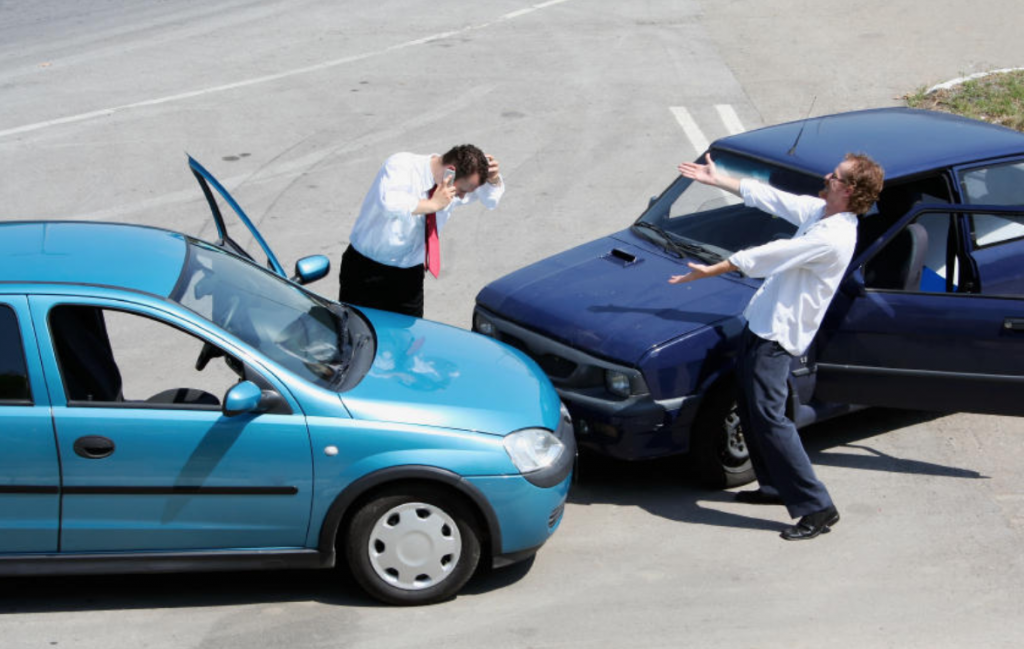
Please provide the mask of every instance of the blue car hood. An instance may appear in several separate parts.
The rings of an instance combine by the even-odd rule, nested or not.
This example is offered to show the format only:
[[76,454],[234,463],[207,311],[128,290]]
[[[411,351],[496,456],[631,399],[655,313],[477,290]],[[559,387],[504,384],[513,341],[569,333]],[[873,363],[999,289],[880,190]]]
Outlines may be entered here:
[[443,324],[382,311],[361,308],[375,329],[377,345],[374,361],[368,373],[355,388],[342,394],[341,399],[353,418],[394,423],[428,425],[502,435],[527,427],[557,427],[560,415],[560,401],[548,379],[534,362],[520,352],[484,336]]
[[478,304],[496,314],[576,348],[607,359],[636,364],[647,351],[668,341],[742,312],[757,285],[722,276],[680,285],[667,284],[670,276],[688,272],[685,262],[698,260],[677,258],[626,230],[556,255],[514,272],[489,284],[477,296]]

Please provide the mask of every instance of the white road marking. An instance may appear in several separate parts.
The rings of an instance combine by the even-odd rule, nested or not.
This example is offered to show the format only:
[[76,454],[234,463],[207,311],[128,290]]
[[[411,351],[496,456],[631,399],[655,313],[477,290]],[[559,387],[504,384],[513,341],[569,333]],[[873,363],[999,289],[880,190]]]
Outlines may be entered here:
[[509,20],[571,0],[549,0],[504,15],[493,21],[465,27],[461,29],[440,33],[391,46],[383,49],[336,59],[309,66],[198,90],[107,108],[7,129],[0,131],[0,138],[39,130],[55,126],[85,121],[129,110],[160,105],[275,81],[304,74],[313,73],[443,39],[473,31],[478,31],[504,21]]
[[733,135],[742,133],[746,130],[740,121],[736,112],[732,105],[726,104],[715,105],[716,110],[729,133]]
[[[699,155],[708,150],[709,146],[708,140],[688,110],[684,107],[669,107],[671,111],[682,128],[686,137]],[[735,135],[746,130],[742,124],[733,106],[728,104],[717,104],[715,108],[722,123],[725,127],[729,134]],[[721,195],[733,200],[729,193],[720,189]]]
[[939,90],[946,89],[950,89],[965,82],[982,78],[990,75],[1013,72],[1023,70],[1024,68],[1015,67],[1017,68],[1006,68],[981,72],[962,77],[956,78],[943,83],[938,84],[927,89],[924,94],[931,94]]
[[506,19],[517,18],[522,15],[541,9],[546,9],[551,6],[565,2],[569,0],[550,0],[547,2],[542,2],[533,6],[520,9],[517,11],[513,11],[502,16],[502,19]]
[[708,149],[708,141],[699,127],[688,111],[685,107],[669,107],[671,111],[682,128],[686,137],[699,155]]

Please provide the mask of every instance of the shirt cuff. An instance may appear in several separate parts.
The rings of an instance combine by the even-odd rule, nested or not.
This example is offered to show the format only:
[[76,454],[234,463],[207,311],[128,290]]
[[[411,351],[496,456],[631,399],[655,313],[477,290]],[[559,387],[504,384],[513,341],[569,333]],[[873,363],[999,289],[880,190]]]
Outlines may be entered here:
[[487,207],[491,209],[497,206],[505,190],[505,180],[499,175],[501,181],[501,185],[493,185],[485,180],[476,191],[478,199]]
[[757,181],[750,178],[742,178],[740,181],[740,195],[743,200],[745,205],[749,207],[755,207],[751,195],[754,188],[752,185],[757,183]]
[[738,251],[728,258],[728,261],[738,268],[743,274],[749,276],[748,270],[751,268],[751,262],[748,256],[744,254],[746,251]]

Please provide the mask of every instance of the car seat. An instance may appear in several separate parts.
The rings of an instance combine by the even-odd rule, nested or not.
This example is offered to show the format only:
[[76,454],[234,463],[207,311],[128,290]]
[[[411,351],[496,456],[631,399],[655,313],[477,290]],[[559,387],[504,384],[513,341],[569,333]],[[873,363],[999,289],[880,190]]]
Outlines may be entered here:
[[868,263],[865,269],[865,286],[869,288],[910,291],[919,289],[928,245],[928,236],[926,228],[918,223],[912,223],[898,234],[872,259]]

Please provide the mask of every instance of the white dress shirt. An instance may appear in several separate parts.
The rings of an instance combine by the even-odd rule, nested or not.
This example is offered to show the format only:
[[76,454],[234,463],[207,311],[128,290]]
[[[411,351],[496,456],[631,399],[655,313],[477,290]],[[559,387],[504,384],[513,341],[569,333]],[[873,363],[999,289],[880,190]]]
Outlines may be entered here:
[[[350,237],[350,243],[361,254],[381,264],[402,268],[410,268],[425,263],[425,215],[412,215],[420,200],[428,198],[429,191],[435,184],[430,163],[432,156],[398,152],[387,159],[378,173],[364,200]],[[454,206],[479,201],[490,210],[497,206],[504,191],[504,181],[495,186],[482,179],[482,184],[477,189],[461,198],[456,196],[446,208],[436,213],[437,230],[440,234]]]
[[767,278],[752,298],[744,312],[750,331],[765,340],[778,342],[789,354],[800,355],[808,348],[841,281],[854,253],[857,233],[857,217],[851,212],[841,212],[822,219],[826,201],[816,197],[796,195],[784,192],[752,179],[743,179],[739,188],[746,205],[782,217],[798,226],[798,230],[791,239],[774,241],[733,254],[729,260],[749,277]]

